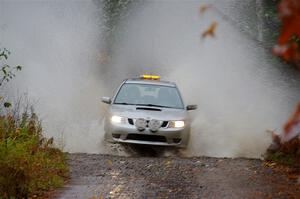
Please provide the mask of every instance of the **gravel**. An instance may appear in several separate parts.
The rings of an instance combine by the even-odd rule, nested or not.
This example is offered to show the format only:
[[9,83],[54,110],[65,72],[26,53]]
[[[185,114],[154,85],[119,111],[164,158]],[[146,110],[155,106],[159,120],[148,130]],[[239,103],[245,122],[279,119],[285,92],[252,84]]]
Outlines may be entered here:
[[241,198],[300,198],[300,185],[290,180],[283,174],[263,165],[262,160],[239,158],[235,159],[227,158],[218,158],[202,157],[186,158],[175,152],[169,157],[161,157],[163,153],[152,152],[147,148],[144,150],[139,148],[137,153],[132,153],[131,157],[125,157],[97,154],[68,154],[71,173],[71,178],[69,183],[63,188],[54,193],[53,198],[69,199],[80,198],[169,198],[226,198],[230,199]]

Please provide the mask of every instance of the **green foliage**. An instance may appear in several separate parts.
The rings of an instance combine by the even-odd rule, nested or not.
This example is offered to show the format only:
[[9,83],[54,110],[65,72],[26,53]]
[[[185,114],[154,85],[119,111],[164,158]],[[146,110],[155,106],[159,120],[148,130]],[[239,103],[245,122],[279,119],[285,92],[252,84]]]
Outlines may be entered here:
[[116,26],[119,20],[127,14],[125,13],[128,8],[128,6],[134,1],[132,0],[104,0],[103,3],[104,3],[105,21],[108,28],[113,29],[114,26]]
[[[0,61],[3,60],[4,60],[4,64],[2,65],[1,61],[0,64],[0,87],[4,85],[5,82],[8,82],[15,77],[15,72],[20,71],[22,70],[22,66],[16,66],[12,67],[6,63],[10,54],[10,51],[5,48],[1,48],[0,46]],[[4,97],[0,96],[0,102],[4,104],[2,105],[6,108],[8,108],[12,106],[13,105],[9,102],[3,102],[3,98]]]
[[263,18],[265,26],[263,32],[264,33],[266,42],[270,44],[271,46],[269,47],[271,47],[275,44],[279,34],[278,29],[279,31],[280,25],[280,21],[278,17],[277,8],[280,1],[278,0],[269,0],[263,2],[264,5]]
[[278,151],[277,152],[269,153],[266,159],[268,161],[276,162],[277,163],[290,166],[294,166],[295,164],[294,165],[294,160],[292,156],[290,154],[286,154],[282,152]]
[[[22,70],[22,66],[15,66],[13,67],[9,65],[6,63],[4,63],[1,67],[0,72],[1,70],[0,77],[0,87],[2,86],[4,82],[9,82],[14,76],[15,78],[15,73],[16,71],[20,71]],[[7,61],[10,54],[10,51],[5,48],[0,48],[0,60],[4,60]]]
[[138,1],[130,0],[102,0],[104,1],[100,4],[103,5],[103,10],[104,12],[103,19],[105,27],[104,36],[106,43],[107,43],[105,49],[106,53],[110,54],[112,51],[112,46],[113,44],[118,42],[121,32],[118,26],[120,22],[126,18],[130,14],[130,10],[132,6],[136,3],[138,3]]
[[5,48],[2,49],[1,47],[0,52],[0,60],[4,58],[5,59],[7,60],[8,59],[8,55],[10,55],[10,51]]
[[54,188],[62,186],[65,178],[67,177],[68,172],[68,168],[66,165],[66,157],[61,151],[53,147],[53,139],[47,139],[42,136],[42,130],[41,125],[35,113],[25,111],[19,118],[15,118],[10,113],[0,116],[0,195],[4,198],[26,198],[33,194],[40,195],[45,191]]
[[10,102],[4,102],[4,104],[3,104],[5,108],[8,108],[12,106]]
[[300,139],[298,139],[297,137],[285,143],[280,143],[280,146],[275,150],[269,150],[266,155],[265,159],[266,161],[270,161],[285,165],[287,165],[293,167],[300,168]]

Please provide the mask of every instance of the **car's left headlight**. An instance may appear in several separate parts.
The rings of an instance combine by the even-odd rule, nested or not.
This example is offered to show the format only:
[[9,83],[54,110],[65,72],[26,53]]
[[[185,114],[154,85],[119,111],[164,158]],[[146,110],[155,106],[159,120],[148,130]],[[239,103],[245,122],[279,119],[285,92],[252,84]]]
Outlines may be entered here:
[[169,128],[181,128],[185,126],[185,122],[180,120],[178,121],[170,121],[169,124]]

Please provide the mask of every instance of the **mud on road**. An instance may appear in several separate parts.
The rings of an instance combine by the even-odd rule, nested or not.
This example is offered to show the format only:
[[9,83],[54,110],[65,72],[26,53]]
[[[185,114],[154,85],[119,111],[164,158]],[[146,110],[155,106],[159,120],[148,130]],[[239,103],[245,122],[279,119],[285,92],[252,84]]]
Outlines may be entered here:
[[93,154],[69,154],[69,161],[71,172],[71,178],[69,183],[62,189],[57,191],[52,198],[64,198],[69,199],[80,198],[84,199],[93,198],[226,198],[230,199],[239,198],[300,198],[300,186],[294,181],[287,178],[287,176],[272,169],[264,166],[262,160],[237,158],[238,159],[200,157],[190,158],[180,157],[180,154],[175,153],[168,157],[160,157],[160,153],[139,149],[142,153],[136,153],[129,157],[122,157],[109,155]]

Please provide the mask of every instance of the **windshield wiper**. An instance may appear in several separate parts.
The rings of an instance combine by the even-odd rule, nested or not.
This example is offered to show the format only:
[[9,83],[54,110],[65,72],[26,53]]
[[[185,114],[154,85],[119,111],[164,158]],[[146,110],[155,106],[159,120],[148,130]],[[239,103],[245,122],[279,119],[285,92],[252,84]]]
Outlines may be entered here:
[[145,106],[156,107],[169,108],[174,108],[172,107],[167,106],[152,104],[134,104],[137,105]]
[[113,104],[122,105],[136,105],[131,103],[121,102],[123,103],[115,103]]
[[154,107],[169,108],[175,108],[173,107],[165,106],[161,105],[151,104],[136,104],[130,103],[122,102],[120,103],[115,103],[113,104],[122,105],[130,105],[145,106]]

